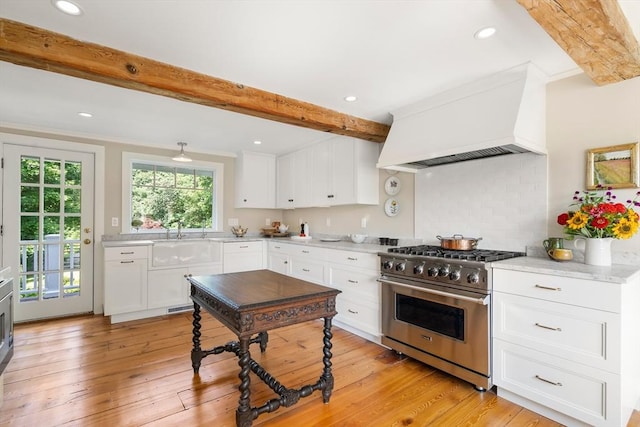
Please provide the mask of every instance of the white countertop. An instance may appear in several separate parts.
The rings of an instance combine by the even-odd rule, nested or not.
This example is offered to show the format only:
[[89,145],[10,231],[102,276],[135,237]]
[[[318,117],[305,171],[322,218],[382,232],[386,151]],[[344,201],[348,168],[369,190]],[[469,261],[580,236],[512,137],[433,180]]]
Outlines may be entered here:
[[636,265],[632,265],[614,264],[608,267],[596,266],[587,265],[578,261],[554,261],[548,258],[525,256],[490,263],[494,269],[514,270],[553,275],[560,275],[568,277],[614,283],[624,283],[640,277],[640,266]]

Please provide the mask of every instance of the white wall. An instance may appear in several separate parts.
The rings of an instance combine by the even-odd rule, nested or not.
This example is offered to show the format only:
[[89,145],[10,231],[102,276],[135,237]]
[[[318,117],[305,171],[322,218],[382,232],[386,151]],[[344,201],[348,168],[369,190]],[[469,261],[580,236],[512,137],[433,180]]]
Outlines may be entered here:
[[[547,145],[549,156],[549,216],[548,231],[549,235],[561,235],[562,229],[556,222],[557,215],[569,207],[575,191],[586,190],[586,153],[588,149],[636,142],[640,141],[640,77],[617,83],[599,87],[583,74],[547,84]],[[640,234],[628,240],[616,240],[611,248],[615,251],[629,251],[640,252]],[[632,198],[639,189],[614,190],[619,200],[625,201]]]

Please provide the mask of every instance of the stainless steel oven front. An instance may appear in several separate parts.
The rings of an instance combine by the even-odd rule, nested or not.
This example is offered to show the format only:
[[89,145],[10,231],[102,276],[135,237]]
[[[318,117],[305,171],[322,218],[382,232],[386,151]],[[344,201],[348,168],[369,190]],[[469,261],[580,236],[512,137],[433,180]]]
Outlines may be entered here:
[[10,278],[2,278],[0,281],[0,374],[2,374],[13,354],[13,280]]
[[397,351],[470,382],[479,390],[491,388],[491,342],[490,338],[491,324],[491,293],[485,290],[473,291],[453,288],[419,280],[391,277],[383,275],[380,279],[382,286],[382,343]]

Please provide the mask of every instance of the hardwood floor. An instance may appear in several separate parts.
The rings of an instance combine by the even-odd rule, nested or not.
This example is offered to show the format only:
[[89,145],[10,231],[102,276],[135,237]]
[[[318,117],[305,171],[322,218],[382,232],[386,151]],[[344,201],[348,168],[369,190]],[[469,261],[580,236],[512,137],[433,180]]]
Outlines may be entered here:
[[[165,426],[188,425],[234,426],[238,398],[237,381],[238,367],[236,357],[230,353],[209,356],[203,360],[199,376],[193,376],[190,359],[191,339],[191,313],[173,315],[113,325],[103,316],[88,316],[17,325],[15,329],[15,355],[5,372],[4,403],[0,410],[0,426]],[[560,425],[498,397],[493,392],[479,393],[469,384],[408,358],[400,359],[392,352],[334,326],[333,355],[334,391],[329,404],[324,406],[319,391],[301,400],[297,405],[258,417],[253,426],[347,427],[358,426],[556,426]],[[252,356],[285,386],[293,388],[316,381],[321,372],[322,323],[309,322],[271,331],[268,350],[261,355],[257,346],[252,346]],[[234,336],[216,320],[205,314],[202,323],[202,343],[207,348],[234,340]],[[276,395],[252,373],[252,404],[261,405]],[[637,410],[629,426],[640,426],[640,417]]]

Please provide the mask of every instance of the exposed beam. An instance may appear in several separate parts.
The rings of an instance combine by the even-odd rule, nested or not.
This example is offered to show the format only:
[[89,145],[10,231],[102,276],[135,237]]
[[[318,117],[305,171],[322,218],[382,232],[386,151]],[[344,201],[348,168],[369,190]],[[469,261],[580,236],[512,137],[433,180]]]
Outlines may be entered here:
[[0,60],[130,89],[146,92],[262,118],[321,131],[349,136],[376,142],[384,142],[389,131],[388,125],[345,114],[309,103],[217,78],[100,45],[76,40],[64,35],[14,21],[0,18]]
[[517,0],[544,29],[590,77],[596,84],[601,85],[618,82],[640,76],[640,47],[625,16],[616,0]]

